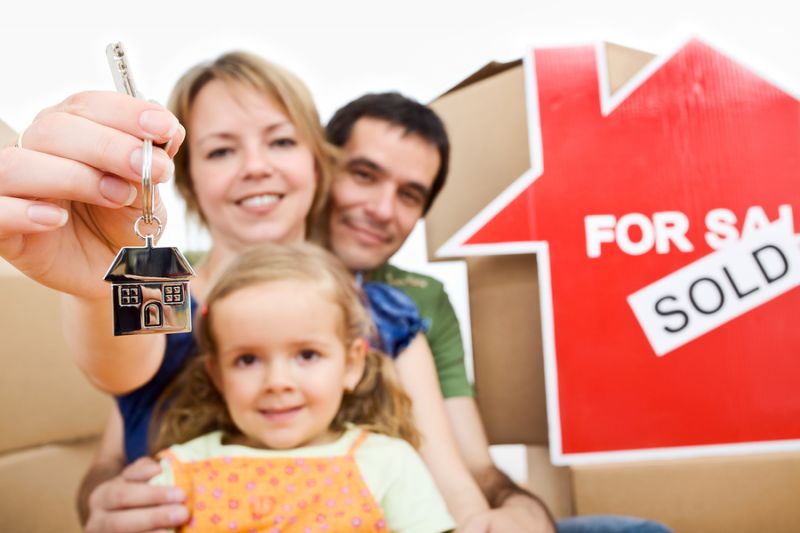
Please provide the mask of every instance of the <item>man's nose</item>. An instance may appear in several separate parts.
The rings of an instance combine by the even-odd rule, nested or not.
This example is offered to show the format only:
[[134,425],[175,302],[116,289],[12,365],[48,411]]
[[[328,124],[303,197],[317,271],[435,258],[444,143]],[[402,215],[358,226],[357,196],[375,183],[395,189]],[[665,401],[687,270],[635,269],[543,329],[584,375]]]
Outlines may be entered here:
[[387,185],[376,189],[367,207],[370,214],[373,218],[382,222],[388,222],[394,217],[396,206],[395,200],[396,194],[394,187]]

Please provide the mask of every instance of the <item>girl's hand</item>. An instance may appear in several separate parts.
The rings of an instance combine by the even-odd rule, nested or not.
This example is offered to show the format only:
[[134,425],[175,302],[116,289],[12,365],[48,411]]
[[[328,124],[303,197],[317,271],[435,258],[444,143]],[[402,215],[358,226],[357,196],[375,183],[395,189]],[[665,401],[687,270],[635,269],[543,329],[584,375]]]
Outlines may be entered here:
[[[112,92],[85,92],[71,96],[56,106],[43,110],[23,133],[22,148],[13,146],[0,149],[0,255],[32,279],[57,290],[90,299],[108,296],[108,288],[102,277],[120,247],[142,245],[132,229],[141,212],[140,185],[141,181],[142,139],[149,138],[158,144],[173,140],[169,153],[155,147],[153,157],[153,183],[165,182],[171,176],[174,167],[171,161],[185,137],[185,131],[174,116],[162,106]],[[166,213],[157,194],[153,212],[166,224]]]

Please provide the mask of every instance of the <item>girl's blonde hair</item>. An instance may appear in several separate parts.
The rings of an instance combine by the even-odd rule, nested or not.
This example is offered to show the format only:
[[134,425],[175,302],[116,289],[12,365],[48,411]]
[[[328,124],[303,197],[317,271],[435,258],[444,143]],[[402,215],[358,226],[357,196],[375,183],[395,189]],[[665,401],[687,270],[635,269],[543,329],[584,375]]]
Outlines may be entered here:
[[[351,275],[332,254],[315,245],[303,243],[289,245],[265,244],[246,251],[222,274],[208,295],[204,308],[196,324],[196,331],[201,355],[191,362],[161,399],[153,420],[159,426],[150,450],[157,452],[171,445],[193,439],[214,430],[221,430],[231,435],[240,434],[228,413],[224,400],[213,384],[207,372],[204,358],[217,356],[218,344],[212,328],[215,302],[242,289],[264,283],[289,280],[306,282],[314,286],[340,308],[344,323],[344,344],[349,347],[360,338],[372,336],[374,330],[371,319],[362,302],[361,293]],[[404,439],[416,447],[419,443],[419,435],[412,421],[411,402],[399,383],[390,358],[371,348],[366,357],[364,374],[353,391],[345,391],[340,408],[330,426],[331,431],[342,431],[348,422],[372,431]]]
[[[188,124],[195,98],[205,85],[214,80],[219,80],[232,86],[241,85],[254,89],[272,99],[294,125],[300,138],[307,143],[313,154],[317,176],[316,190],[311,208],[306,218],[306,237],[318,241],[327,226],[329,191],[338,150],[326,141],[317,111],[309,90],[294,74],[256,55],[240,51],[225,53],[213,61],[199,64],[190,69],[179,79],[170,96],[169,107],[183,125]],[[205,216],[199,206],[189,169],[190,142],[186,142],[174,158],[176,187],[187,205],[187,210],[206,224]],[[191,131],[186,134],[191,138]]]

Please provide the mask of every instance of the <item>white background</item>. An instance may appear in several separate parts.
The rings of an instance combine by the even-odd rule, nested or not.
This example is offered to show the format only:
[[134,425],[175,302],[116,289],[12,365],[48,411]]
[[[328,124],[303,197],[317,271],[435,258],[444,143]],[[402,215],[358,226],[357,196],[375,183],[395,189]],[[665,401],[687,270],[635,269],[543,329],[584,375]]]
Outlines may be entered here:
[[[172,85],[182,72],[194,64],[235,48],[256,52],[293,70],[311,87],[324,121],[341,105],[367,91],[397,90],[426,103],[489,61],[518,59],[528,46],[580,44],[604,39],[655,53],[668,51],[686,33],[698,33],[797,95],[800,91],[800,3],[788,0],[718,1],[709,0],[627,1],[496,0],[485,2],[418,0],[383,2],[376,0],[311,2],[307,0],[262,1],[222,0],[215,2],[90,0],[67,2],[5,1],[0,14],[0,118],[19,131],[26,126],[41,108],[60,102],[67,95],[81,90],[114,89],[103,50],[108,42],[121,41],[125,44],[138,87],[149,97],[165,103]],[[461,265],[426,265],[422,228],[418,228],[395,260],[399,265],[430,273],[444,279],[464,325],[468,329],[465,271]],[[190,247],[201,241],[185,226],[182,207],[169,187],[161,187],[170,210],[170,223],[163,242]],[[514,478],[524,478],[524,456],[520,447],[495,447],[493,454]]]

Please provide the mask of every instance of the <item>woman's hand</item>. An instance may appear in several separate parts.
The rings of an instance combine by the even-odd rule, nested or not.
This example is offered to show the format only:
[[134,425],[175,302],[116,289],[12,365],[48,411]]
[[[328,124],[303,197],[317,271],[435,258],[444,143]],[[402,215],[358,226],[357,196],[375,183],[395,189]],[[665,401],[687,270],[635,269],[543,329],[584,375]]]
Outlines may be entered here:
[[[185,138],[185,131],[172,114],[160,105],[109,92],[86,92],[71,96],[56,106],[43,110],[23,133],[22,148],[13,146],[0,149],[0,255],[29,277],[54,289],[88,299],[108,296],[108,287],[101,278],[121,246],[142,244],[133,232],[133,224],[141,213],[141,193],[142,139],[148,138],[159,144],[173,140],[168,153],[158,147],[153,150],[153,184],[168,180],[174,168],[171,159]],[[157,196],[154,212],[165,224],[166,212]]]

